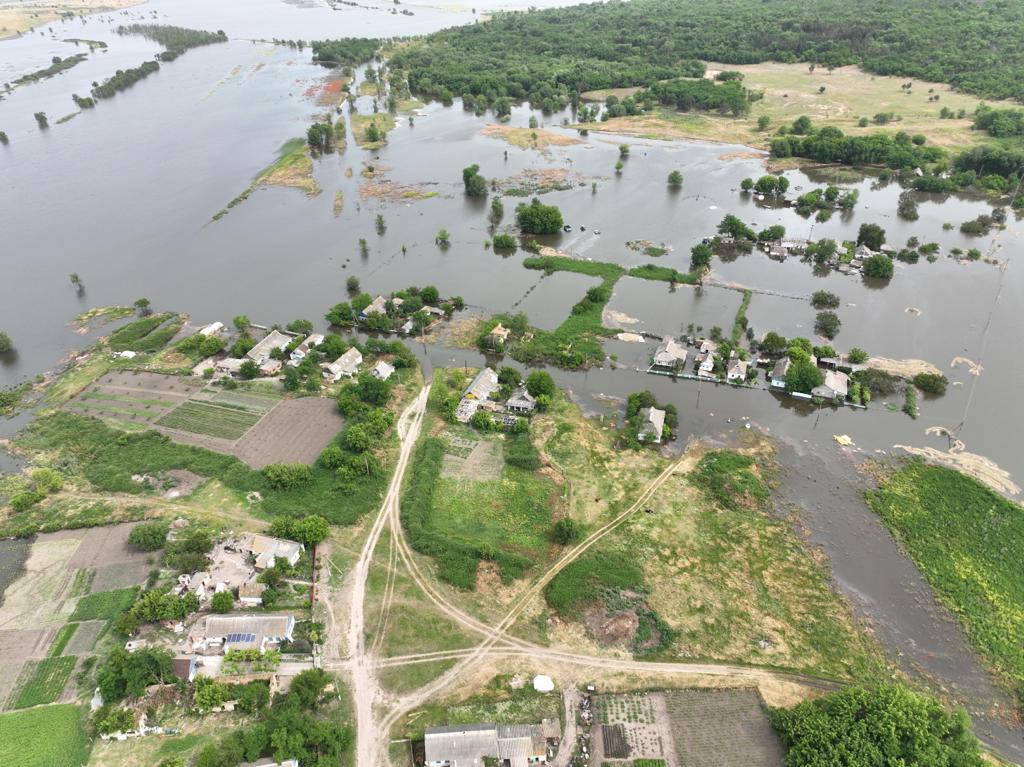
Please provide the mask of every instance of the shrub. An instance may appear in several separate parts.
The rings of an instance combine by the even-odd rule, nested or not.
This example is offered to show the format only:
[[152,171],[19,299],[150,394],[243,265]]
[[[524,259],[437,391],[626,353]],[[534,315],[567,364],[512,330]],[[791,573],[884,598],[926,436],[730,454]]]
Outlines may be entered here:
[[164,547],[171,525],[165,521],[155,521],[138,525],[131,530],[128,537],[129,543],[144,551],[156,551]]
[[834,309],[840,307],[840,298],[835,294],[824,290],[820,290],[813,293],[811,300],[812,306],[816,309]]
[[517,246],[517,240],[513,235],[505,233],[496,234],[493,239],[493,245],[495,249],[515,249]]
[[940,373],[933,373],[923,372],[915,375],[912,380],[914,385],[923,392],[930,394],[941,395],[945,393],[948,383],[946,376]]
[[554,525],[552,535],[553,540],[558,544],[565,546],[571,545],[580,542],[585,536],[585,529],[583,524],[571,518],[566,517],[561,519]]
[[841,321],[837,314],[831,311],[822,311],[817,314],[815,322],[815,331],[820,334],[831,340],[838,334],[841,326]]
[[234,606],[234,597],[230,591],[225,590],[214,594],[211,600],[210,606],[213,611],[220,614],[231,612]]
[[864,350],[858,347],[854,347],[849,350],[847,357],[850,363],[857,364],[861,364],[867,361],[868,355]]
[[868,277],[879,279],[891,279],[894,272],[894,268],[892,260],[883,254],[876,254],[867,259],[864,265],[864,275]]
[[312,481],[312,472],[309,466],[301,463],[279,463],[269,465],[263,469],[263,473],[270,487],[280,490],[293,490]]
[[558,207],[543,204],[535,196],[529,205],[521,204],[516,208],[516,221],[522,232],[529,234],[557,234],[561,229],[563,225],[562,215]]

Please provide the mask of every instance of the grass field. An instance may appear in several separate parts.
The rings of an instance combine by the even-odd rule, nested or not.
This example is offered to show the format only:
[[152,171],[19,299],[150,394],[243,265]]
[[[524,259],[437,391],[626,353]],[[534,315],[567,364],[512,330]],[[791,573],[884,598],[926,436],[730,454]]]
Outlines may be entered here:
[[110,334],[109,343],[113,351],[121,351],[154,352],[164,347],[180,329],[183,319],[172,313],[160,313],[144,317],[129,323],[117,329]]
[[[705,113],[678,113],[668,110],[659,110],[647,115],[617,118],[585,126],[591,129],[660,139],[691,138],[766,147],[780,125],[789,124],[802,115],[808,115],[818,126],[833,125],[848,134],[860,135],[884,129],[869,121],[875,114],[892,112],[902,118],[885,126],[884,130],[924,134],[931,143],[948,148],[961,148],[992,140],[982,132],[972,131],[970,116],[982,100],[955,91],[947,85],[917,81],[909,91],[900,87],[911,79],[868,74],[855,67],[841,67],[830,72],[825,68],[810,69],[804,64],[769,63],[749,65],[708,64],[709,72],[725,69],[743,72],[746,88],[764,93],[763,99],[753,103],[749,115],[740,119]],[[583,94],[586,100],[603,100],[610,92],[624,97],[637,89],[614,89]],[[944,106],[958,113],[962,108],[969,116],[962,119],[941,119],[938,114]],[[769,129],[762,131],[757,130],[757,121],[762,114],[770,118]],[[986,102],[994,106],[1015,107],[1011,102]],[[868,127],[859,127],[861,116],[869,119]],[[940,100],[928,101],[937,94]]]
[[321,191],[313,176],[313,163],[306,140],[302,138],[294,138],[284,143],[279,150],[278,159],[258,173],[250,185],[212,217],[215,221],[226,215],[230,209],[243,202],[258,188],[266,186],[276,186],[299,189],[311,198]]
[[27,708],[38,705],[52,703],[59,698],[77,661],[74,656],[48,658],[32,663],[27,663],[22,673],[26,677],[12,697],[12,709]]
[[1024,689],[1024,572],[1019,564],[1024,558],[1024,509],[971,478],[950,469],[913,462],[888,477],[879,490],[868,494],[868,502],[901,541],[942,602],[958,616],[974,648],[1019,691]]
[[55,636],[48,653],[49,657],[56,657],[60,656],[78,627],[79,623],[68,623],[61,627]]
[[105,619],[113,619],[126,609],[134,602],[137,592],[135,586],[87,595],[79,600],[69,620],[74,621]]
[[[377,149],[385,145],[387,133],[395,127],[395,118],[388,114],[352,114],[350,117],[353,134],[356,143],[360,148],[368,150]],[[371,141],[367,138],[366,131],[371,124],[375,124],[381,137],[379,141]]]
[[260,420],[260,415],[240,408],[195,401],[188,401],[162,417],[156,424],[164,427],[231,440],[237,440]]
[[22,767],[80,767],[89,759],[89,742],[84,728],[85,708],[73,705],[58,705],[0,715],[0,761],[6,764],[16,764]]

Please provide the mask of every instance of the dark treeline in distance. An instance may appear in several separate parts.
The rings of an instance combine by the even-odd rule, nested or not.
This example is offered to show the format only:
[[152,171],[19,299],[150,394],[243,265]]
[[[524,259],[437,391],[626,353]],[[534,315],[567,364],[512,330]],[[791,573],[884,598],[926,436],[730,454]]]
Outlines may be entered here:
[[987,0],[965,4],[956,0],[904,0],[896,5],[886,0],[798,2],[794,0],[637,0],[612,2],[519,13],[500,13],[487,22],[440,31],[394,54],[391,68],[408,70],[411,90],[437,99],[470,94],[493,101],[502,97],[529,101],[536,107],[555,109],[564,107],[583,91],[611,87],[648,86],[657,81],[692,75],[686,68],[693,58],[741,65],[768,61],[813,63],[828,67],[857,64],[874,73],[939,81],[986,98],[1024,98],[1024,5]]
[[227,41],[227,36],[223,31],[211,32],[168,25],[138,24],[132,24],[118,27],[118,34],[135,34],[143,36],[156,42],[163,46],[166,50],[157,57],[162,61],[168,62],[172,61],[187,50],[193,48]]
[[365,38],[341,38],[341,39],[317,41],[311,43],[314,61],[325,65],[344,66],[355,66],[372,59],[380,47],[380,40]]
[[87,54],[80,54],[82,53],[63,58],[58,56],[54,56],[51,61],[51,65],[45,68],[22,76],[13,81],[13,85],[22,85],[27,84],[50,77],[73,67],[87,58]]

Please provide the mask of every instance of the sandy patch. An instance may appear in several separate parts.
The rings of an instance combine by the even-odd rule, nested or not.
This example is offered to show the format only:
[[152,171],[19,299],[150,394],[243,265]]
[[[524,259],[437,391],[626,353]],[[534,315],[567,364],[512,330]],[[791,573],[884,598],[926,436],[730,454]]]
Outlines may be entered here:
[[983,370],[983,366],[979,363],[973,361],[968,358],[962,356],[958,356],[953,358],[950,364],[950,368],[955,368],[962,364],[967,367],[969,374],[978,377]]
[[721,161],[727,161],[747,159],[763,159],[765,155],[761,152],[753,151],[736,151],[720,154],[717,159]]
[[871,357],[867,362],[868,366],[897,376],[909,379],[920,373],[929,373],[940,374],[941,372],[938,367],[926,361],[917,359],[908,359],[900,360],[882,357]]
[[642,336],[634,333],[623,332],[616,335],[616,338],[621,341],[630,342],[637,342],[642,343],[646,340]]
[[6,3],[0,7],[0,40],[18,36],[23,32],[59,19],[63,13],[86,14],[93,14],[121,9],[140,4],[144,0],[62,0],[58,2],[22,2]]
[[534,129],[495,124],[484,126],[481,134],[487,137],[503,140],[512,145],[524,149],[531,148],[541,150],[551,146],[565,146],[584,143],[575,137],[542,129]]
[[584,175],[572,172],[565,168],[547,168],[545,169],[530,169],[503,180],[497,182],[498,189],[502,192],[524,197],[534,194],[542,194],[552,191],[565,191],[584,183]]
[[[641,321],[622,312],[606,308],[602,313],[602,324],[607,327],[616,328],[621,328],[626,325],[634,325],[640,323]],[[643,340],[639,336],[638,340]],[[624,340],[633,340],[631,339],[621,339]]]

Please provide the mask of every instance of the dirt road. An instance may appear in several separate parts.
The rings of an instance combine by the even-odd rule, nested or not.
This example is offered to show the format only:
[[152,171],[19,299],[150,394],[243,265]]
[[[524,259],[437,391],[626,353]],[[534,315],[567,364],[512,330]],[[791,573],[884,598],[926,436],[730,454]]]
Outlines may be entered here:
[[401,485],[422,424],[429,389],[426,385],[399,418],[397,429],[401,444],[398,461],[384,501],[353,569],[353,587],[348,635],[349,661],[356,722],[356,764],[370,766],[378,764],[381,740],[374,719],[374,705],[380,697],[381,691],[375,672],[375,665],[365,645],[365,620],[364,605],[367,579],[374,552],[382,531],[393,514],[397,512]]

